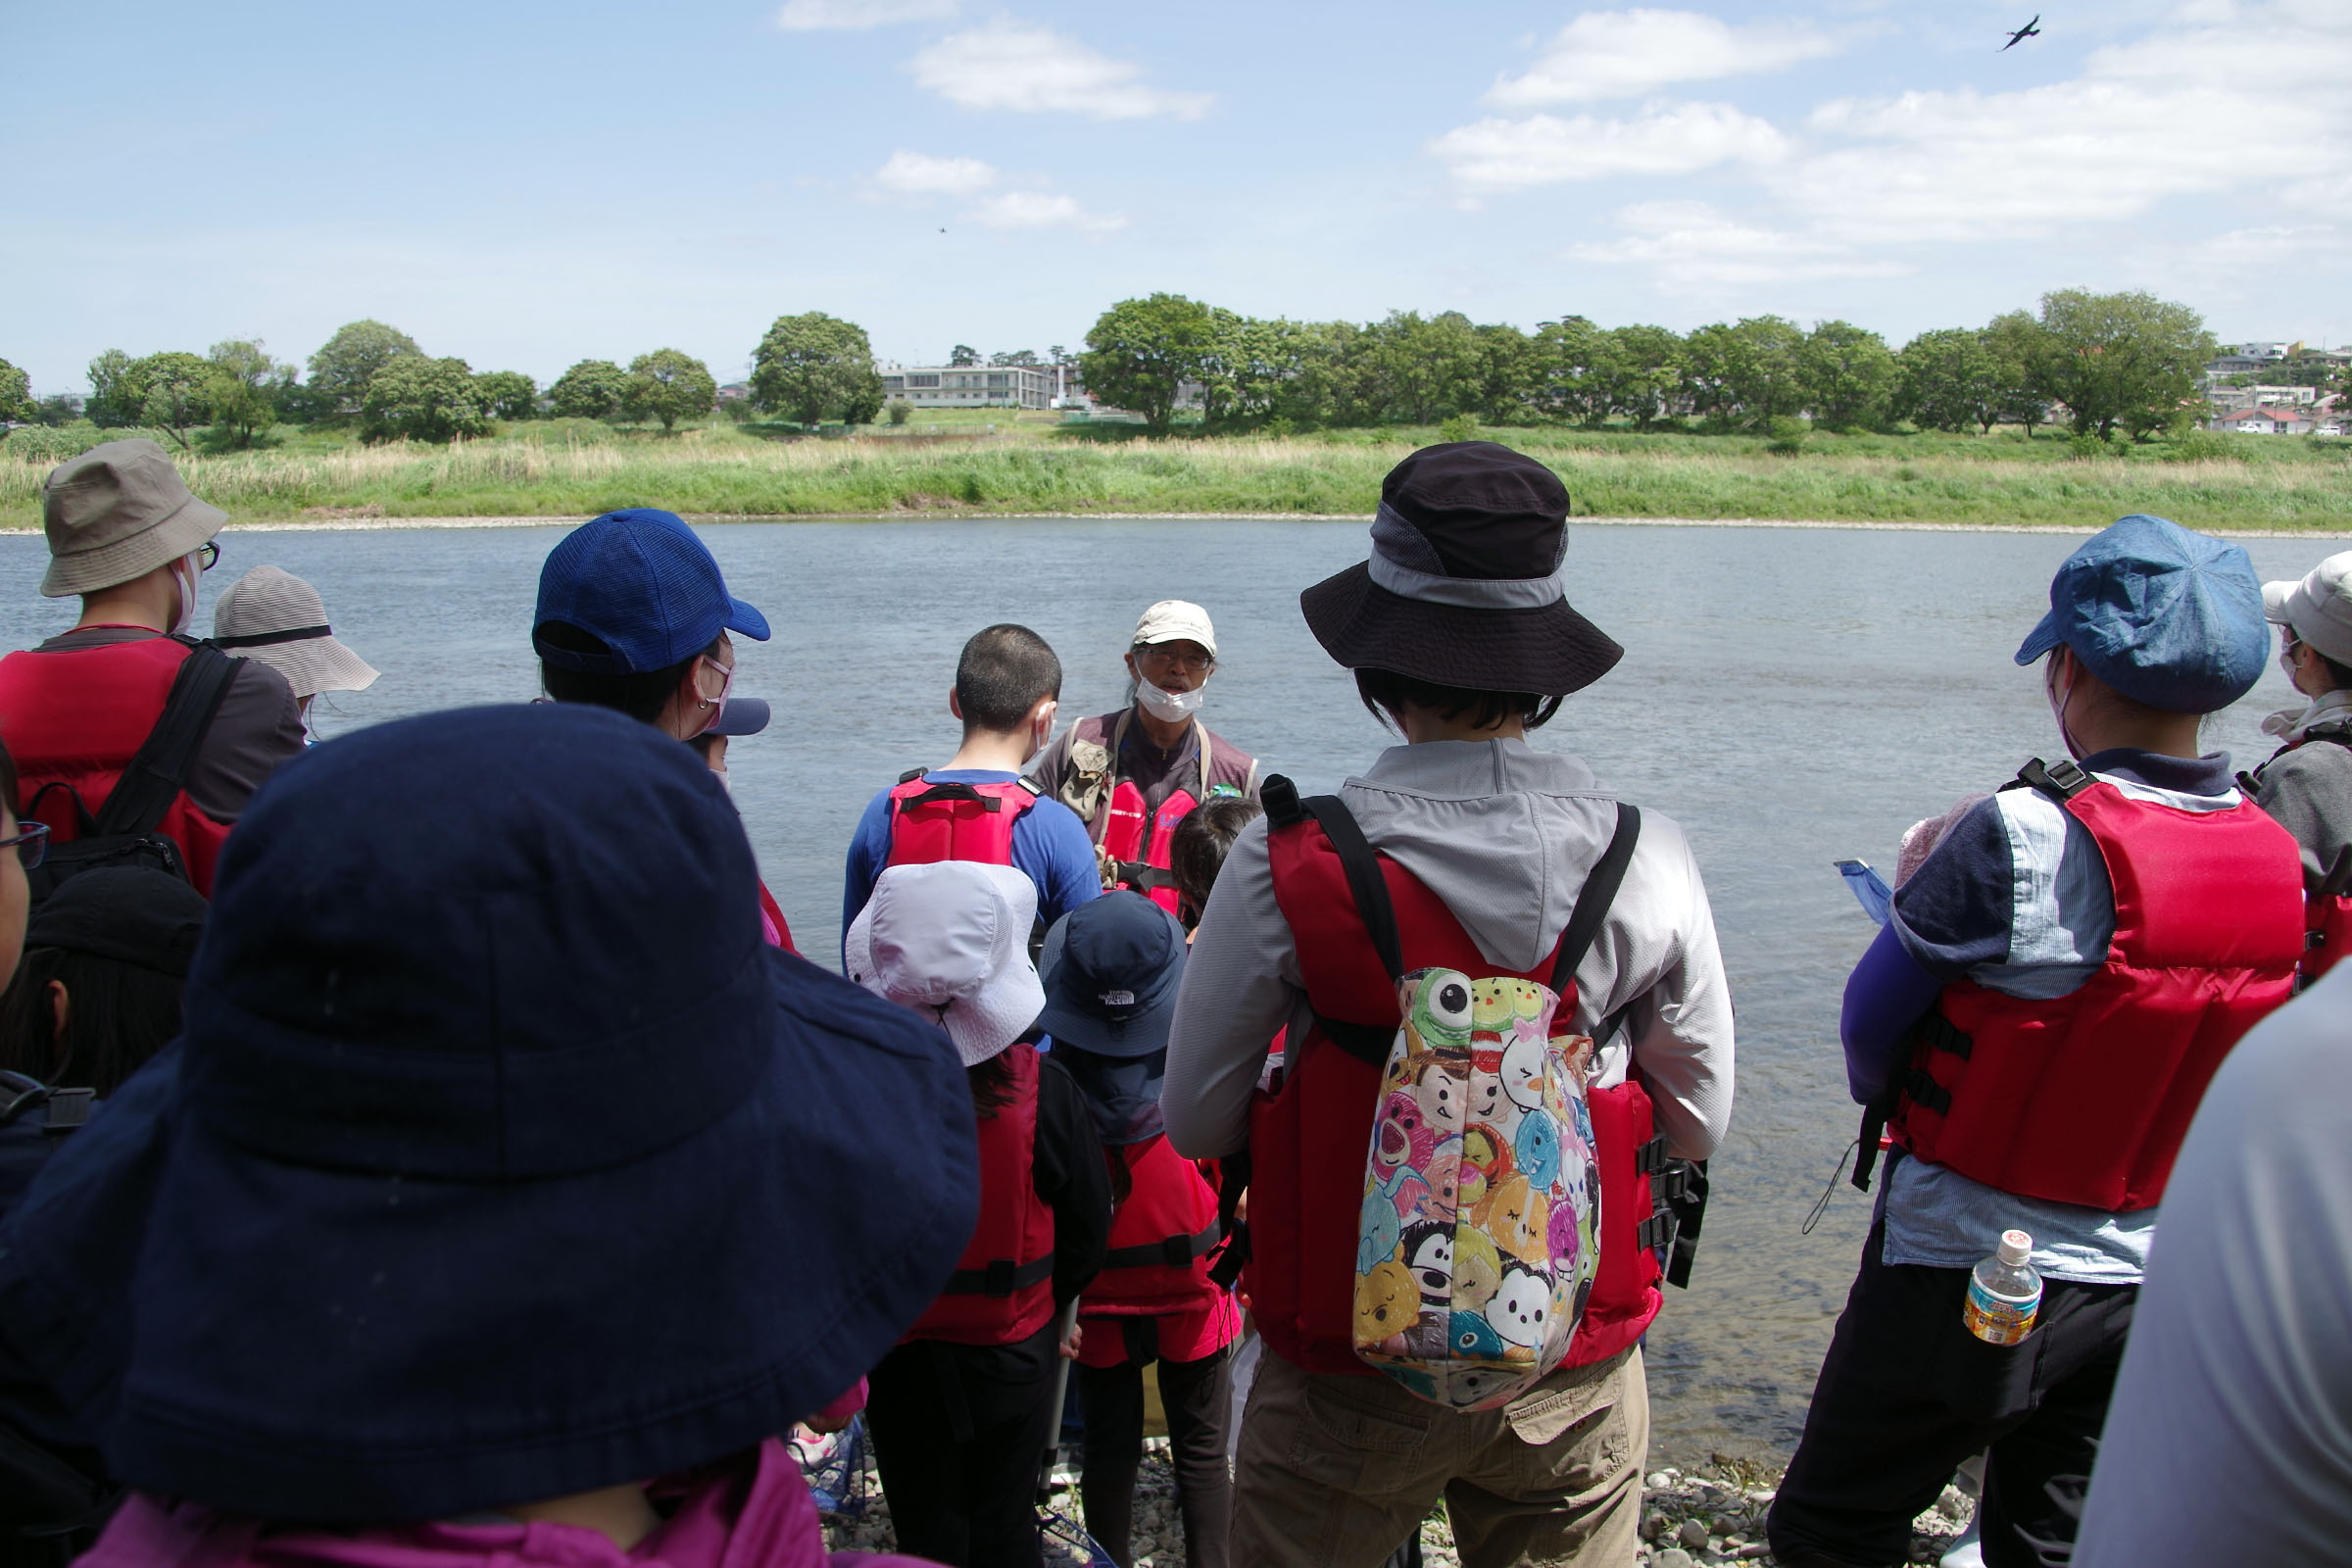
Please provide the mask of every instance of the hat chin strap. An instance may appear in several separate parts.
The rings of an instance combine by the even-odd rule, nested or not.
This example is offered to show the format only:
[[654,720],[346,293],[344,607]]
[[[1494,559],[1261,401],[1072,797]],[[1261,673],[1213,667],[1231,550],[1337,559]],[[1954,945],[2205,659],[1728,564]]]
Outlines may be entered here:
[[1373,583],[1401,597],[1425,603],[1482,609],[1542,608],[1560,603],[1565,597],[1565,559],[1546,576],[1515,579],[1457,578],[1408,565],[1392,552],[1396,547],[1417,547],[1435,564],[1437,560],[1413,525],[1383,502],[1377,513],[1371,532],[1373,549],[1367,567]]

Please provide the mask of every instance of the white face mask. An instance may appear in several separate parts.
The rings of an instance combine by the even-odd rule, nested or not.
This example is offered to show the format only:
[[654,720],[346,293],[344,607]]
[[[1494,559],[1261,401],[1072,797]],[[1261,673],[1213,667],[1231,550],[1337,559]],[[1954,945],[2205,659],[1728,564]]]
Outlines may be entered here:
[[1185,692],[1172,692],[1164,690],[1148,681],[1138,681],[1137,697],[1149,713],[1165,722],[1178,722],[1191,716],[1200,709],[1204,701],[1204,687]]
[[197,602],[197,584],[202,568],[197,553],[190,553],[173,564],[173,573],[178,586],[179,601],[176,618],[169,631],[175,636],[186,635],[194,623]]

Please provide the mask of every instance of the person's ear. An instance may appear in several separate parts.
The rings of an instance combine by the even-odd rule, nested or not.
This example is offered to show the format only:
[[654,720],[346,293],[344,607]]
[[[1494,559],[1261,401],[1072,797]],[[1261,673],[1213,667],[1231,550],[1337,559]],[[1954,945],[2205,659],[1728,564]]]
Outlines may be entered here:
[[1057,712],[1058,696],[1049,696],[1039,700],[1033,707],[1028,716],[1028,722],[1033,729],[1041,727],[1050,732]]
[[952,687],[949,694],[948,703],[948,710],[953,717],[960,721],[963,717],[959,697],[956,691]]
[[62,980],[52,979],[46,987],[53,1020],[52,1043],[61,1045],[69,1027],[72,1004],[69,991]]

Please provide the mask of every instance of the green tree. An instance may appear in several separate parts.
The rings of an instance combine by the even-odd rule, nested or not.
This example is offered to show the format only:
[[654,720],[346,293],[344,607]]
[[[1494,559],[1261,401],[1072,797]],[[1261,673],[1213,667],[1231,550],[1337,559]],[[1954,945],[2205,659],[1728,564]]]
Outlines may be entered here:
[[1992,360],[1997,392],[1999,422],[2020,424],[2030,440],[2034,426],[2048,421],[2051,416],[2048,399],[2037,389],[2034,362],[2043,337],[2039,320],[2025,311],[2014,311],[1995,318],[1980,335]]
[[144,357],[131,366],[131,382],[141,395],[140,424],[168,432],[185,451],[189,446],[188,431],[210,420],[213,365],[191,353],[169,351]]
[[1515,422],[1525,419],[1540,396],[1543,379],[1543,356],[1537,341],[1510,323],[1481,324],[1472,329],[1479,355],[1475,402],[1471,412],[1492,422]]
[[1681,377],[1684,342],[1680,335],[1660,325],[1635,324],[1610,330],[1608,404],[1611,415],[1632,419],[1638,428],[1645,430],[1671,414]]
[[753,404],[808,425],[835,417],[850,423],[872,422],[883,404],[882,380],[874,366],[869,340],[863,328],[820,312],[777,318],[756,350],[750,386]]
[[491,418],[510,421],[528,420],[536,415],[538,389],[532,377],[516,370],[477,373],[475,380],[484,410]]
[[1014,367],[1037,368],[1042,363],[1034,351],[1024,349],[1015,351],[995,353],[989,357],[989,366],[999,368]]
[[488,427],[476,379],[464,360],[455,358],[430,359],[421,355],[399,355],[385,363],[368,383],[362,406],[364,437],[370,440],[403,439],[436,442],[481,433]]
[[1461,312],[1447,312],[1426,318],[1414,312],[1392,312],[1388,318],[1365,328],[1365,356],[1382,417],[1416,424],[1432,424],[1454,413],[1473,411],[1482,403],[1484,357],[1476,328]]
[[364,319],[341,326],[309,360],[309,401],[318,418],[345,418],[362,414],[368,387],[375,375],[394,360],[422,353],[414,339],[395,328],[373,319]]
[[1611,374],[1616,346],[1610,334],[1580,314],[1541,323],[1533,341],[1538,369],[1534,399],[1538,408],[1548,416],[1592,428],[1605,423],[1610,412],[1605,388]]
[[980,357],[976,350],[967,345],[957,344],[953,347],[949,362],[951,368],[967,368],[979,366]]
[[576,363],[549,387],[550,411],[558,416],[613,419],[619,417],[627,386],[627,374],[615,363],[599,360],[586,360]]
[[2037,333],[2027,353],[2032,387],[2041,396],[2066,405],[2074,433],[2110,440],[2119,424],[2136,441],[2178,424],[2195,401],[2199,374],[2216,353],[2215,342],[2197,312],[2139,291],[2101,295],[2082,290],[2062,290],[2043,296]]
[[1156,293],[1146,298],[1120,301],[1102,313],[1089,331],[1081,365],[1085,386],[1101,400],[1144,415],[1148,430],[1162,436],[1168,431],[1182,385],[1207,371],[1221,332],[1219,314],[1209,307],[1179,295]]
[[678,417],[708,415],[715,405],[716,383],[704,363],[674,349],[663,349],[638,357],[629,368],[622,403],[623,413],[632,419],[658,418],[665,431],[672,429]]
[[30,392],[27,373],[4,360],[0,360],[0,423],[28,422],[33,420],[36,411]]
[[84,407],[84,415],[101,428],[119,428],[137,425],[143,410],[144,390],[137,382],[133,358],[118,348],[103,351],[90,362],[86,372],[92,391]]
[[1899,376],[1893,407],[1898,416],[1908,419],[1923,428],[1962,433],[1974,427],[1987,434],[2003,414],[2005,401],[1996,359],[1983,332],[1964,327],[1920,332],[1897,355]]
[[40,397],[34,401],[33,421],[46,427],[61,427],[83,420],[84,399],[77,395],[69,393],[56,393]]
[[229,340],[213,345],[208,355],[209,372],[204,389],[217,438],[235,448],[250,448],[257,436],[276,422],[280,399],[295,379],[297,367],[272,360],[259,340]]
[[1875,428],[1885,424],[1899,374],[1895,357],[1878,333],[1839,320],[1820,321],[1794,350],[1798,383],[1816,420],[1833,429]]

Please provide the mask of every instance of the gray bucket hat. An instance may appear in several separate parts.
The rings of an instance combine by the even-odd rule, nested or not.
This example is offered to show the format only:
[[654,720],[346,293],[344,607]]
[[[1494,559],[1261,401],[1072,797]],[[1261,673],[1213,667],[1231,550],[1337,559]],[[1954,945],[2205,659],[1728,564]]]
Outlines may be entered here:
[[131,439],[105,443],[56,467],[45,481],[43,495],[44,527],[52,560],[39,591],[46,597],[83,594],[128,582],[198,549],[225,525],[229,515],[191,495],[168,455],[151,440]]
[[2263,595],[2267,619],[2288,627],[2298,639],[2338,664],[2352,665],[2352,551],[2328,557],[2300,580],[2264,583]]
[[230,585],[216,603],[215,646],[270,664],[285,675],[297,698],[327,692],[364,690],[377,678],[379,672],[332,635],[321,597],[311,584],[271,564],[254,566]]

